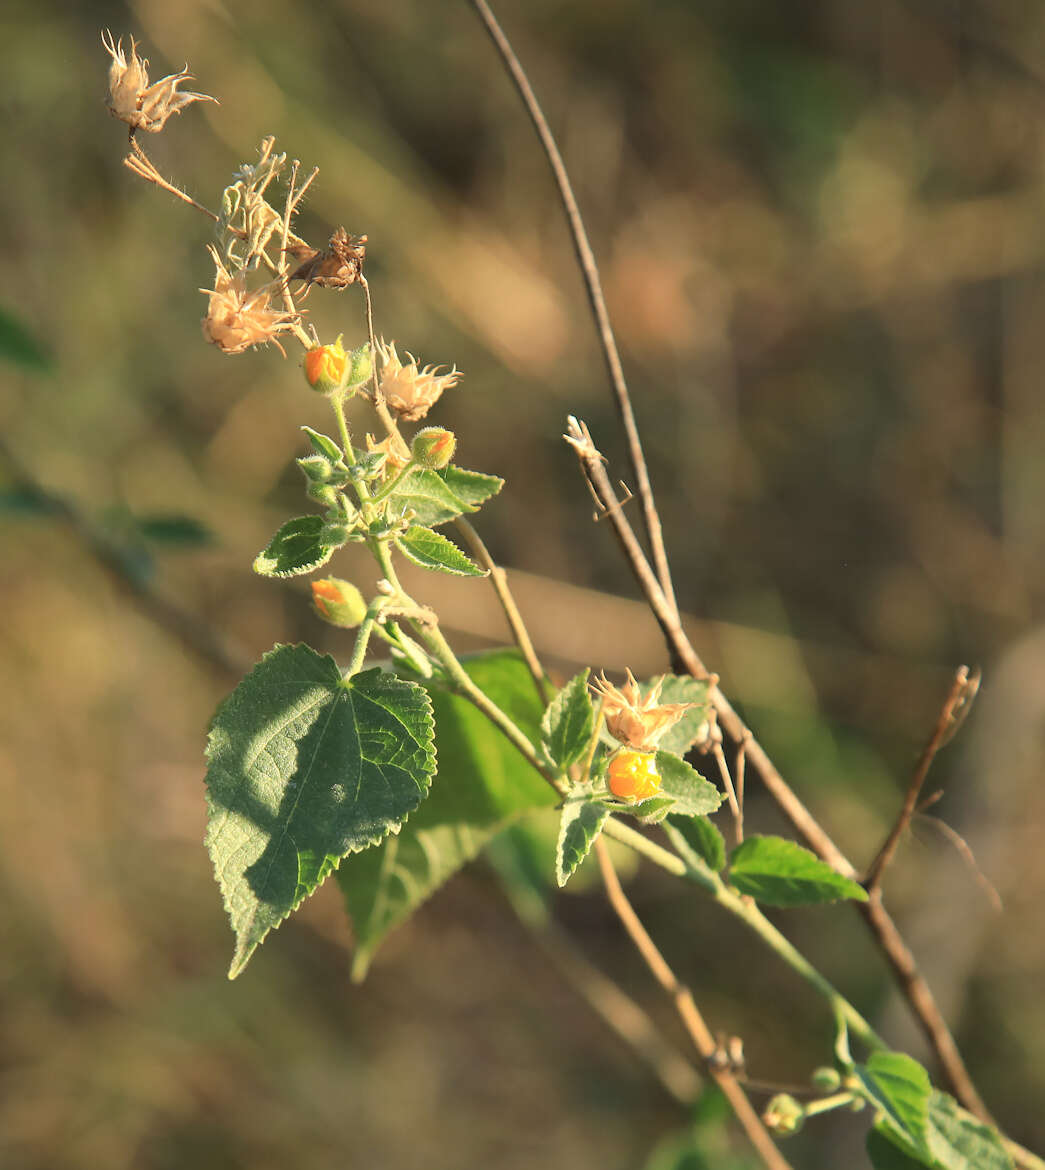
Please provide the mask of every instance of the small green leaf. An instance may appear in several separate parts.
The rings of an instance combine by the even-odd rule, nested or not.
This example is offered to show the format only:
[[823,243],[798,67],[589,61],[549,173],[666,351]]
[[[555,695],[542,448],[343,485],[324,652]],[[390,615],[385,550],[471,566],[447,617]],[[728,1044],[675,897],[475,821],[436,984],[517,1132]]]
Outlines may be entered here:
[[237,976],[268,932],[286,918],[339,864],[347,854],[363,850],[399,830],[408,815],[425,799],[435,771],[431,703],[423,688],[374,669],[345,680],[333,659],[301,645],[275,647],[220,706],[212,722],[207,753],[208,848],[237,941],[229,978]]
[[583,861],[593,845],[610,813],[609,808],[601,802],[594,800],[589,786],[578,786],[577,794],[567,798],[563,805],[556,857],[556,877],[558,885],[562,888]]
[[685,712],[679,721],[662,736],[658,745],[663,750],[682,757],[696,742],[703,742],[708,732],[708,683],[685,676],[678,676],[668,674],[640,683],[640,693],[645,697],[659,679],[663,678],[659,701],[662,704],[696,704],[693,708]]
[[452,465],[437,473],[449,489],[469,507],[468,511],[476,511],[486,500],[499,493],[504,484],[504,480],[497,476],[468,470]]
[[564,772],[574,763],[582,758],[590,743],[594,727],[594,712],[587,685],[589,670],[585,669],[566,684],[549,705],[542,720],[542,737],[544,746],[553,762]]
[[692,816],[699,816],[716,810],[722,802],[722,796],[716,787],[702,777],[693,768],[678,757],[660,749],[656,754],[656,766],[661,778],[661,790],[664,795],[673,797],[676,803],[675,812]]
[[53,368],[53,359],[33,334],[13,315],[4,308],[0,308],[0,358],[27,369],[44,372]]
[[705,816],[691,817],[676,815],[669,815],[666,829],[677,851],[688,861],[687,854],[691,854],[705,864],[714,872],[719,873],[725,865],[725,842],[717,827]]
[[930,1095],[928,1114],[928,1146],[937,1163],[946,1170],[1013,1170],[1013,1161],[1002,1143],[996,1130],[964,1110],[952,1096],[934,1089]]
[[393,507],[393,514],[400,515],[407,509],[414,511],[414,522],[425,527],[437,527],[463,514],[477,511],[482,503],[500,490],[504,481],[498,477],[450,466],[439,471],[424,469],[415,470],[389,497]]
[[899,1139],[900,1144],[915,1156],[928,1158],[931,1166],[930,1150],[927,1143],[929,1102],[931,1086],[927,1071],[919,1064],[901,1052],[879,1052],[872,1053],[865,1065],[855,1064],[852,1071],[859,1080],[863,1094],[876,1111],[876,1127]]
[[317,454],[325,456],[335,464],[343,460],[343,453],[339,445],[331,438],[306,426],[302,426],[302,430],[307,434],[313,447]]
[[841,875],[806,849],[794,842],[773,836],[752,836],[733,851],[730,861],[730,881],[741,893],[749,895],[762,904],[780,907],[791,907],[824,903],[847,898],[866,902],[867,894],[859,884]]
[[268,546],[256,557],[253,565],[254,571],[264,576],[284,578],[308,573],[327,562],[335,550],[335,546],[323,544],[319,536],[327,523],[322,516],[310,515],[288,520],[274,536]]
[[445,536],[430,529],[417,525],[412,525],[396,539],[396,544],[409,560],[422,567],[454,575],[467,576],[485,576],[486,572],[479,567]]
[[7,512],[20,515],[60,515],[63,510],[59,501],[44,491],[28,485],[14,485],[0,489],[0,512]]
[[[552,809],[559,797],[497,728],[467,700],[451,694],[437,684],[426,682],[434,709],[440,781],[399,833],[380,845],[345,859],[336,876],[353,923],[356,947],[352,970],[353,978],[362,978],[377,948],[392,929],[409,917],[420,905],[491,840],[523,813],[538,808]],[[515,651],[496,651],[463,661],[470,678],[535,742],[542,712],[527,666]]]

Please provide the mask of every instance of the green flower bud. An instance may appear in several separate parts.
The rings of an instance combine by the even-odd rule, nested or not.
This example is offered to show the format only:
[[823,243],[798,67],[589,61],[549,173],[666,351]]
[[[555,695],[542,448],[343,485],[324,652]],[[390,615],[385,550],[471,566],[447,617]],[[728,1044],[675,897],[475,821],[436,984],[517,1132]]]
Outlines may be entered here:
[[326,457],[319,455],[311,455],[295,460],[308,482],[321,483],[328,483],[334,478],[333,467],[331,463]]
[[327,483],[317,483],[313,482],[308,484],[306,491],[308,497],[328,507],[335,507],[338,502],[338,498],[337,491]]
[[338,578],[327,578],[311,582],[313,604],[316,612],[324,621],[341,628],[352,628],[358,626],[366,615],[367,605],[357,586]]
[[350,371],[347,378],[347,385],[353,387],[360,385],[370,378],[373,368],[373,358],[369,343],[365,343],[356,349],[349,352],[348,356]]
[[794,1098],[787,1094],[779,1094],[771,1099],[762,1116],[763,1122],[770,1131],[782,1136],[788,1136],[798,1132],[802,1127],[805,1117],[805,1111],[802,1105]]
[[814,1087],[827,1093],[834,1093],[841,1087],[841,1075],[835,1068],[828,1066],[815,1068],[811,1076],[811,1082]]
[[320,531],[318,539],[320,544],[330,547],[335,546],[339,547],[348,541],[354,530],[353,526],[339,521],[332,521],[325,524]]
[[451,432],[443,428],[435,427],[427,427],[416,433],[411,444],[411,454],[419,465],[425,468],[436,470],[444,468],[450,463],[456,449],[456,436]]

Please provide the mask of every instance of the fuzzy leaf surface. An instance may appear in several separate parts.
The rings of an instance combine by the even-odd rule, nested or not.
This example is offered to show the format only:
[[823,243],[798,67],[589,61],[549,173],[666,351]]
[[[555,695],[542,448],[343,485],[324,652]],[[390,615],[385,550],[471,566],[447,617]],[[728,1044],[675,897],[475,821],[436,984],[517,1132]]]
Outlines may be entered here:
[[937,1163],[948,1170],[1013,1170],[1013,1161],[994,1128],[984,1123],[962,1108],[951,1095],[934,1089],[930,1095],[928,1114],[928,1146]]
[[686,854],[691,854],[705,864],[714,872],[719,873],[725,865],[725,842],[719,830],[706,816],[692,817],[669,815],[666,829],[676,848],[686,860]]
[[[554,807],[559,797],[500,732],[470,702],[449,693],[436,683],[425,681],[434,708],[440,783],[398,834],[377,847],[344,859],[337,875],[353,925],[356,943],[352,977],[361,979],[381,942],[457,871],[480,852],[484,845],[522,814],[532,809]],[[532,740],[537,741],[542,710],[525,663],[515,651],[498,651],[463,661],[466,672]]]
[[396,543],[407,559],[422,567],[454,575],[465,576],[485,576],[487,572],[478,566],[451,541],[440,533],[419,525],[412,525],[396,539]]
[[334,660],[300,644],[272,649],[219,708],[212,723],[207,752],[208,847],[237,942],[229,977],[237,976],[263,938],[309,895],[346,855],[372,846],[396,830],[427,795],[435,769],[431,704],[423,687],[374,670],[344,680]]
[[269,544],[255,559],[253,566],[255,572],[263,576],[283,578],[305,574],[326,563],[335,551],[335,547],[321,542],[320,534],[327,522],[320,515],[309,515],[292,519],[282,525]]
[[660,749],[656,754],[656,765],[661,777],[661,793],[675,798],[675,813],[692,816],[699,816],[715,811],[720,805],[723,798],[719,790],[680,758]]
[[556,856],[556,879],[559,887],[563,887],[588,854],[610,813],[610,809],[602,803],[593,799],[590,789],[586,787],[566,799],[562,808]]
[[589,670],[586,668],[567,683],[549,705],[544,714],[541,725],[543,744],[550,757],[562,771],[581,759],[590,743],[594,727],[594,711],[587,685]]
[[792,907],[826,903],[848,898],[866,902],[867,894],[859,884],[839,874],[811,852],[792,841],[777,837],[756,835],[747,839],[733,851],[730,861],[730,880],[741,893],[749,895],[762,904],[779,907]]
[[476,511],[486,501],[501,491],[505,481],[497,476],[468,470],[451,465],[435,473],[454,494],[468,506],[468,511]]

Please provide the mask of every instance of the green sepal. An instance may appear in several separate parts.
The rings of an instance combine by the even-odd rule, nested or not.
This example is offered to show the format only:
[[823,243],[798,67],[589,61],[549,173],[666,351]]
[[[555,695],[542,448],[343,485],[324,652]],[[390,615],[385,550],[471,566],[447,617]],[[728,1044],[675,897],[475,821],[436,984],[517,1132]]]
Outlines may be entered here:
[[312,445],[317,454],[324,456],[334,463],[343,462],[344,454],[339,445],[331,438],[305,425],[300,428],[307,434]]
[[263,576],[285,578],[309,573],[327,562],[335,550],[335,546],[323,543],[321,537],[327,523],[323,516],[310,515],[295,518],[282,525],[269,544],[254,560],[253,570]]
[[542,719],[542,743],[549,757],[562,773],[581,759],[589,748],[594,727],[594,712],[587,684],[590,669],[586,668],[565,685],[548,706]]
[[867,901],[867,893],[858,883],[838,873],[829,865],[795,842],[778,837],[757,835],[748,838],[734,850],[730,858],[730,881],[743,894],[749,895],[761,904],[785,908],[826,903],[846,899]]
[[280,924],[350,853],[361,851],[399,830],[408,816],[426,797],[435,772],[434,731],[431,701],[422,687],[373,669],[344,680],[335,661],[303,645],[283,646],[272,649],[219,707],[212,722],[207,751],[208,848],[237,941],[229,976],[236,977],[269,931]]
[[480,577],[488,575],[446,537],[428,528],[415,524],[406,529],[395,541],[396,545],[411,562],[425,568],[454,575]]
[[610,810],[604,802],[594,799],[590,785],[578,785],[563,802],[556,855],[556,878],[558,886],[562,887],[585,859],[610,814]]

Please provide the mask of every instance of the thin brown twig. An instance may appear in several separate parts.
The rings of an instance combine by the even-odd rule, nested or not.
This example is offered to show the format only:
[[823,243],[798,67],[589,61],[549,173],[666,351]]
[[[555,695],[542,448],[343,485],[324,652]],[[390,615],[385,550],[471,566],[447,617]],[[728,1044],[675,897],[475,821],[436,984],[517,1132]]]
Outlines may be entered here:
[[624,892],[604,841],[599,837],[594,845],[608,899],[630,938],[656,980],[671,998],[678,1014],[694,1046],[704,1061],[708,1071],[728,1100],[747,1136],[768,1170],[790,1170],[790,1164],[779,1151],[737,1079],[727,1067],[721,1067],[714,1059],[718,1047],[697,1006],[689,988],[680,982],[641,922]]
[[746,750],[751,735],[747,735],[736,746],[735,777],[735,786],[739,812],[737,820],[737,837],[738,843],[743,842],[744,824],[744,809],[746,758]]
[[123,164],[134,173],[195,208],[217,223],[219,216],[172,184],[162,176],[137,142],[132,131],[129,137],[131,153],[123,159]]
[[981,869],[969,844],[954,828],[938,817],[922,815],[921,810],[924,805],[924,801],[918,808],[919,824],[928,824],[942,835],[953,846],[972,873],[977,883],[981,888],[990,902],[994,911],[1000,913],[1003,909],[1002,899],[998,891]]
[[661,525],[637,426],[602,288],[600,275],[571,183],[553,135],[524,69],[486,0],[469,0],[501,58],[527,110],[552,171],[571,234],[577,259],[586,287],[617,408],[625,434],[629,456],[642,506],[644,522],[660,587],[669,607],[677,614],[677,607]]
[[917,810],[922,789],[936,755],[955,732],[968,711],[980,685],[980,673],[977,668],[970,674],[969,667],[961,666],[957,670],[934,727],[919,758],[908,785],[902,805],[894,825],[869,868],[863,883],[869,894],[879,888],[885,871],[895,855],[901,837]]
[[735,840],[738,845],[743,838],[739,827],[741,819],[741,813],[737,795],[724,753],[720,742],[715,742],[712,749],[727,797],[733,819]]
[[[988,1122],[992,1117],[975,1087],[941,1011],[912,954],[878,895],[863,903],[853,902],[895,975],[900,988],[933,1049],[951,1091],[967,1109]],[[710,673],[689,641],[677,617],[669,609],[625,515],[621,512],[601,456],[584,424],[571,417],[565,438],[576,451],[584,475],[610,520],[617,539],[663,633],[674,664],[697,679],[710,679]],[[723,732],[736,744],[745,744],[745,758],[804,842],[838,872],[856,881],[857,871],[786,782],[749,728],[745,725],[717,685],[709,687],[709,699]]]
[[490,579],[512,633],[513,638],[527,666],[542,704],[547,705],[553,697],[546,678],[519,610],[508,585],[506,571],[496,563],[474,526],[462,516],[456,519],[455,524],[479,562],[488,570]]

